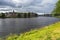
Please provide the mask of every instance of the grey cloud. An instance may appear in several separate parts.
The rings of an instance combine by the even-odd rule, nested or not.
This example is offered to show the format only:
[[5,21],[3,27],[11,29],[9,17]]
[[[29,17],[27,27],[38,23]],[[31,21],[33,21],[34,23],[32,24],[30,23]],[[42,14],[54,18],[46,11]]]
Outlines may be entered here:
[[8,6],[15,7],[15,4],[10,1],[10,2],[7,0],[0,0],[0,6]]
[[[0,9],[0,11],[8,11],[13,9],[17,11],[24,12],[28,12],[26,11],[30,12],[28,11],[33,12],[38,12],[43,13],[44,12],[48,13],[52,11],[53,10],[56,0],[54,0],[55,2],[52,3],[48,2],[50,3],[40,4],[45,0],[29,0],[29,1],[25,3],[21,3],[17,4],[14,3],[10,0],[0,0],[0,8],[4,8],[2,9]],[[17,5],[19,6],[16,6]],[[5,8],[7,9],[4,9]]]

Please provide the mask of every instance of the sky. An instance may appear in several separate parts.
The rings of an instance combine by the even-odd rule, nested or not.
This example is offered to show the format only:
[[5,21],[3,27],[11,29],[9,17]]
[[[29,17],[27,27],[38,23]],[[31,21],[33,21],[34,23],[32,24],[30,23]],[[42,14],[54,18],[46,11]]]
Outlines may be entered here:
[[58,0],[0,0],[0,12],[6,12],[14,10],[18,12],[30,12],[43,13],[51,13],[51,12],[54,8],[57,1]]

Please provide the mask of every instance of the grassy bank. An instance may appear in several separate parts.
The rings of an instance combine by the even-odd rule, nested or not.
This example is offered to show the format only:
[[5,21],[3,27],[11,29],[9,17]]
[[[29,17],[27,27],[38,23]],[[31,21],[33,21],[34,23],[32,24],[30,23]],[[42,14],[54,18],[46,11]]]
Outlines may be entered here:
[[20,36],[13,34],[15,35],[10,34],[9,36],[6,36],[5,40],[60,40],[60,22],[57,22],[57,23],[47,26],[44,27],[44,28],[32,30],[28,32],[20,34]]
[[55,16],[58,18],[60,18],[60,16]]

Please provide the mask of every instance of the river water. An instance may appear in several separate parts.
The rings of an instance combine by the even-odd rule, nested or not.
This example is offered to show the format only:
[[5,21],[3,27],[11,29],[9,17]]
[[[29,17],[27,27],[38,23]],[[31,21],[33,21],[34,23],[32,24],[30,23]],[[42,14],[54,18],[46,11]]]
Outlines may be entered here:
[[35,28],[40,28],[47,25],[54,23],[60,20],[59,18],[49,17],[37,17],[33,18],[12,18],[0,19],[0,37],[5,36],[11,33],[16,33],[17,34],[28,31]]

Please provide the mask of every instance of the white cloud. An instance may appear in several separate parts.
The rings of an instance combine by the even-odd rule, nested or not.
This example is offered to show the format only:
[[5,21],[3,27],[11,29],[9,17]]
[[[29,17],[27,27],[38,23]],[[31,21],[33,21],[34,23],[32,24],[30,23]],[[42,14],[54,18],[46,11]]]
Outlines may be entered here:
[[49,4],[47,3],[54,4],[55,4],[57,0],[43,0],[41,4],[42,5]]
[[15,6],[19,7],[17,6],[24,5],[28,5],[32,2],[34,1],[32,0],[28,1],[30,0],[12,0],[12,1],[15,5]]
[[18,3],[25,3],[29,1],[27,0],[12,0],[13,2]]
[[[7,10],[6,11],[14,9],[14,10],[24,12],[29,11],[38,12],[39,14],[39,12],[43,13],[44,11],[47,12],[51,12],[54,7],[55,4],[57,0],[4,0],[2,1],[3,0],[0,1],[0,12],[2,10],[2,11]],[[2,8],[3,8],[4,10],[1,9]],[[4,9],[4,8],[7,8],[5,9]],[[4,6],[2,6],[2,5],[3,5]]]

